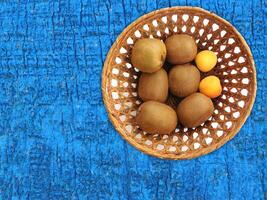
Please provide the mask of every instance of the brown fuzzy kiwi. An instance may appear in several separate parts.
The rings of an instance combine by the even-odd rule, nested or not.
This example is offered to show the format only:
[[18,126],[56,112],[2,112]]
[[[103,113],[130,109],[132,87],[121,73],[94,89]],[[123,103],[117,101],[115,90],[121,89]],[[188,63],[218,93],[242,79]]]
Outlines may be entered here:
[[141,72],[152,73],[158,71],[163,65],[165,61],[166,55],[166,47],[164,43],[160,40],[159,39],[143,38],[145,39],[140,39],[135,43],[133,48],[132,50],[131,61],[134,67],[138,68]]
[[166,39],[165,43],[167,51],[167,61],[172,64],[183,64],[189,62],[191,62],[196,57],[197,51],[197,46],[194,39],[190,36],[186,34],[177,34],[171,36]]
[[181,101],[177,108],[177,113],[180,123],[186,127],[191,128],[196,127],[200,125],[208,119],[212,114],[214,110],[214,106],[212,100],[206,96],[200,93],[194,93]]
[[161,69],[156,72],[152,73],[142,73],[139,79],[138,88],[138,94],[140,98],[144,101],[152,100],[160,102],[165,102],[167,98],[168,94],[168,76],[165,70],[163,69]]
[[179,97],[185,97],[191,94],[192,94],[198,90],[198,88],[200,80],[200,73],[199,71],[194,65],[190,64],[185,64],[183,65],[177,65],[172,68],[169,73],[169,85],[171,93]]
[[136,121],[139,126],[142,130],[147,132],[149,133],[168,134],[170,133],[176,128],[177,124],[177,116],[175,110],[173,109],[169,106],[165,104],[154,101],[147,101],[140,106],[136,117]]

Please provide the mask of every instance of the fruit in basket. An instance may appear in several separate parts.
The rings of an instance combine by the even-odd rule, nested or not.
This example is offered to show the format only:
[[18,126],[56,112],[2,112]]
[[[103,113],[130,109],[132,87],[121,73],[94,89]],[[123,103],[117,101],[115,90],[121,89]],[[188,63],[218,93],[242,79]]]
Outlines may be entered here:
[[205,72],[207,72],[214,68],[217,62],[217,57],[215,53],[211,51],[207,50],[205,50],[198,53],[195,59],[195,62],[200,71]]
[[201,80],[199,86],[199,91],[207,96],[211,98],[215,98],[219,96],[221,94],[222,90],[222,87],[219,78],[215,76],[208,76]]
[[176,128],[177,124],[177,116],[175,111],[169,106],[165,104],[159,102],[153,101],[149,101],[145,102],[139,107],[138,112],[136,117],[136,121],[139,126],[142,130],[147,132],[149,133],[168,134],[170,133]]
[[138,94],[140,98],[144,101],[154,100],[155,101],[161,102],[165,102],[167,98],[168,94],[168,78],[167,74],[165,70],[161,68],[161,69],[156,72],[152,73],[142,73],[139,79],[138,88]]
[[208,119],[212,114],[214,110],[214,106],[213,103],[210,98],[200,93],[194,93],[181,101],[177,108],[177,112],[178,118],[180,123],[186,127],[191,128],[196,127],[200,125]]
[[193,61],[197,53],[197,46],[194,39],[189,35],[185,34],[177,34],[171,36],[166,39],[165,43],[167,50],[167,56],[166,58],[169,63],[174,64],[182,64],[187,63]]
[[185,64],[183,65],[177,65],[172,68],[169,73],[169,85],[171,93],[179,97],[185,97],[197,91],[199,86],[200,78],[200,73],[199,71],[194,65],[190,64]]
[[157,39],[143,38],[145,39],[139,39],[134,45],[132,50],[131,61],[134,67],[138,68],[141,72],[152,73],[158,71],[163,65],[165,61],[166,55],[166,49],[165,45],[161,40]]

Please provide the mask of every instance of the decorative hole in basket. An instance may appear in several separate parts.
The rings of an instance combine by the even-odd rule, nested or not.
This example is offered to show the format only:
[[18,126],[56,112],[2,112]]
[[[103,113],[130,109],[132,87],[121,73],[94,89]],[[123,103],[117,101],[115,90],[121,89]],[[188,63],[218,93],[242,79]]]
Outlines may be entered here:
[[[109,115],[109,117],[117,131],[130,143],[135,147],[143,152],[157,157],[171,159],[187,159],[197,157],[213,151],[220,147],[236,135],[249,115],[253,105],[256,93],[256,72],[253,59],[249,48],[242,36],[239,33],[230,23],[216,15],[200,8],[188,7],[173,7],[155,11],[141,17],[128,26],[119,36],[111,48],[106,59],[102,75],[102,90],[104,102]],[[135,42],[140,38],[158,38],[164,40],[171,35],[178,33],[185,33],[194,37],[198,46],[198,50],[208,49],[213,51],[217,54],[218,60],[217,66],[206,75],[215,75],[220,78],[223,89],[222,95],[213,100],[215,108],[215,110],[211,118],[199,127],[190,129],[178,125],[173,134],[167,135],[149,134],[139,129],[135,122],[135,118],[138,107],[142,102],[137,95],[137,85],[140,72],[132,66],[130,62],[131,50]],[[172,106],[176,106],[178,100],[174,97],[170,95],[167,103]]]

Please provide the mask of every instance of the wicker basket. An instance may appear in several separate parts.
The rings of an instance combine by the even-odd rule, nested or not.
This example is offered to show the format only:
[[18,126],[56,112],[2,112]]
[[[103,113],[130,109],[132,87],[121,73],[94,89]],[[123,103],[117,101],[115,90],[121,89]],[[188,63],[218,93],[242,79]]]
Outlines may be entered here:
[[[155,11],[141,17],[128,26],[119,36],[111,48],[106,59],[102,75],[102,90],[104,101],[109,117],[117,131],[130,143],[135,147],[143,152],[160,158],[175,159],[185,159],[194,158],[216,150],[236,135],[246,120],[250,113],[253,105],[256,93],[256,72],[250,49],[241,35],[230,23],[216,15],[200,8],[188,7],[173,7]],[[218,53],[218,65],[204,76],[213,74],[219,77],[221,81],[223,89],[222,95],[214,100],[215,111],[210,119],[200,126],[194,129],[189,129],[178,125],[175,131],[170,135],[162,135],[146,133],[139,129],[135,122],[135,117],[137,109],[142,102],[137,95],[137,85],[140,72],[131,65],[130,60],[131,50],[135,41],[141,38],[153,37],[164,40],[170,35],[183,32],[193,36],[197,42],[199,50],[208,49]],[[178,99],[170,96],[167,102],[174,107],[177,103]]]

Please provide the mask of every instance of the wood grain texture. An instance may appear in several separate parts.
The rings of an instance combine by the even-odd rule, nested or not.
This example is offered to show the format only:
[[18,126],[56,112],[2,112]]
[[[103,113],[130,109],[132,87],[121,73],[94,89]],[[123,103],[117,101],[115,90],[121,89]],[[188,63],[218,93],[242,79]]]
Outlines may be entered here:
[[[0,124],[0,199],[143,199],[249,199],[267,199],[266,173],[267,125],[266,111],[267,77],[267,52],[266,48],[267,44],[267,0],[239,1],[202,0],[196,1],[166,1],[132,0],[112,1],[80,0],[52,1],[40,0],[22,1],[0,1],[0,8]],[[124,27],[140,16],[155,9],[180,5],[199,6],[216,13],[232,23],[244,37],[250,46],[253,54],[257,71],[258,91],[252,114],[236,137],[220,149],[206,156],[187,161],[176,161],[162,160],[145,155],[136,150],[122,139],[109,121],[102,101],[100,80],[103,62],[110,47]]]

